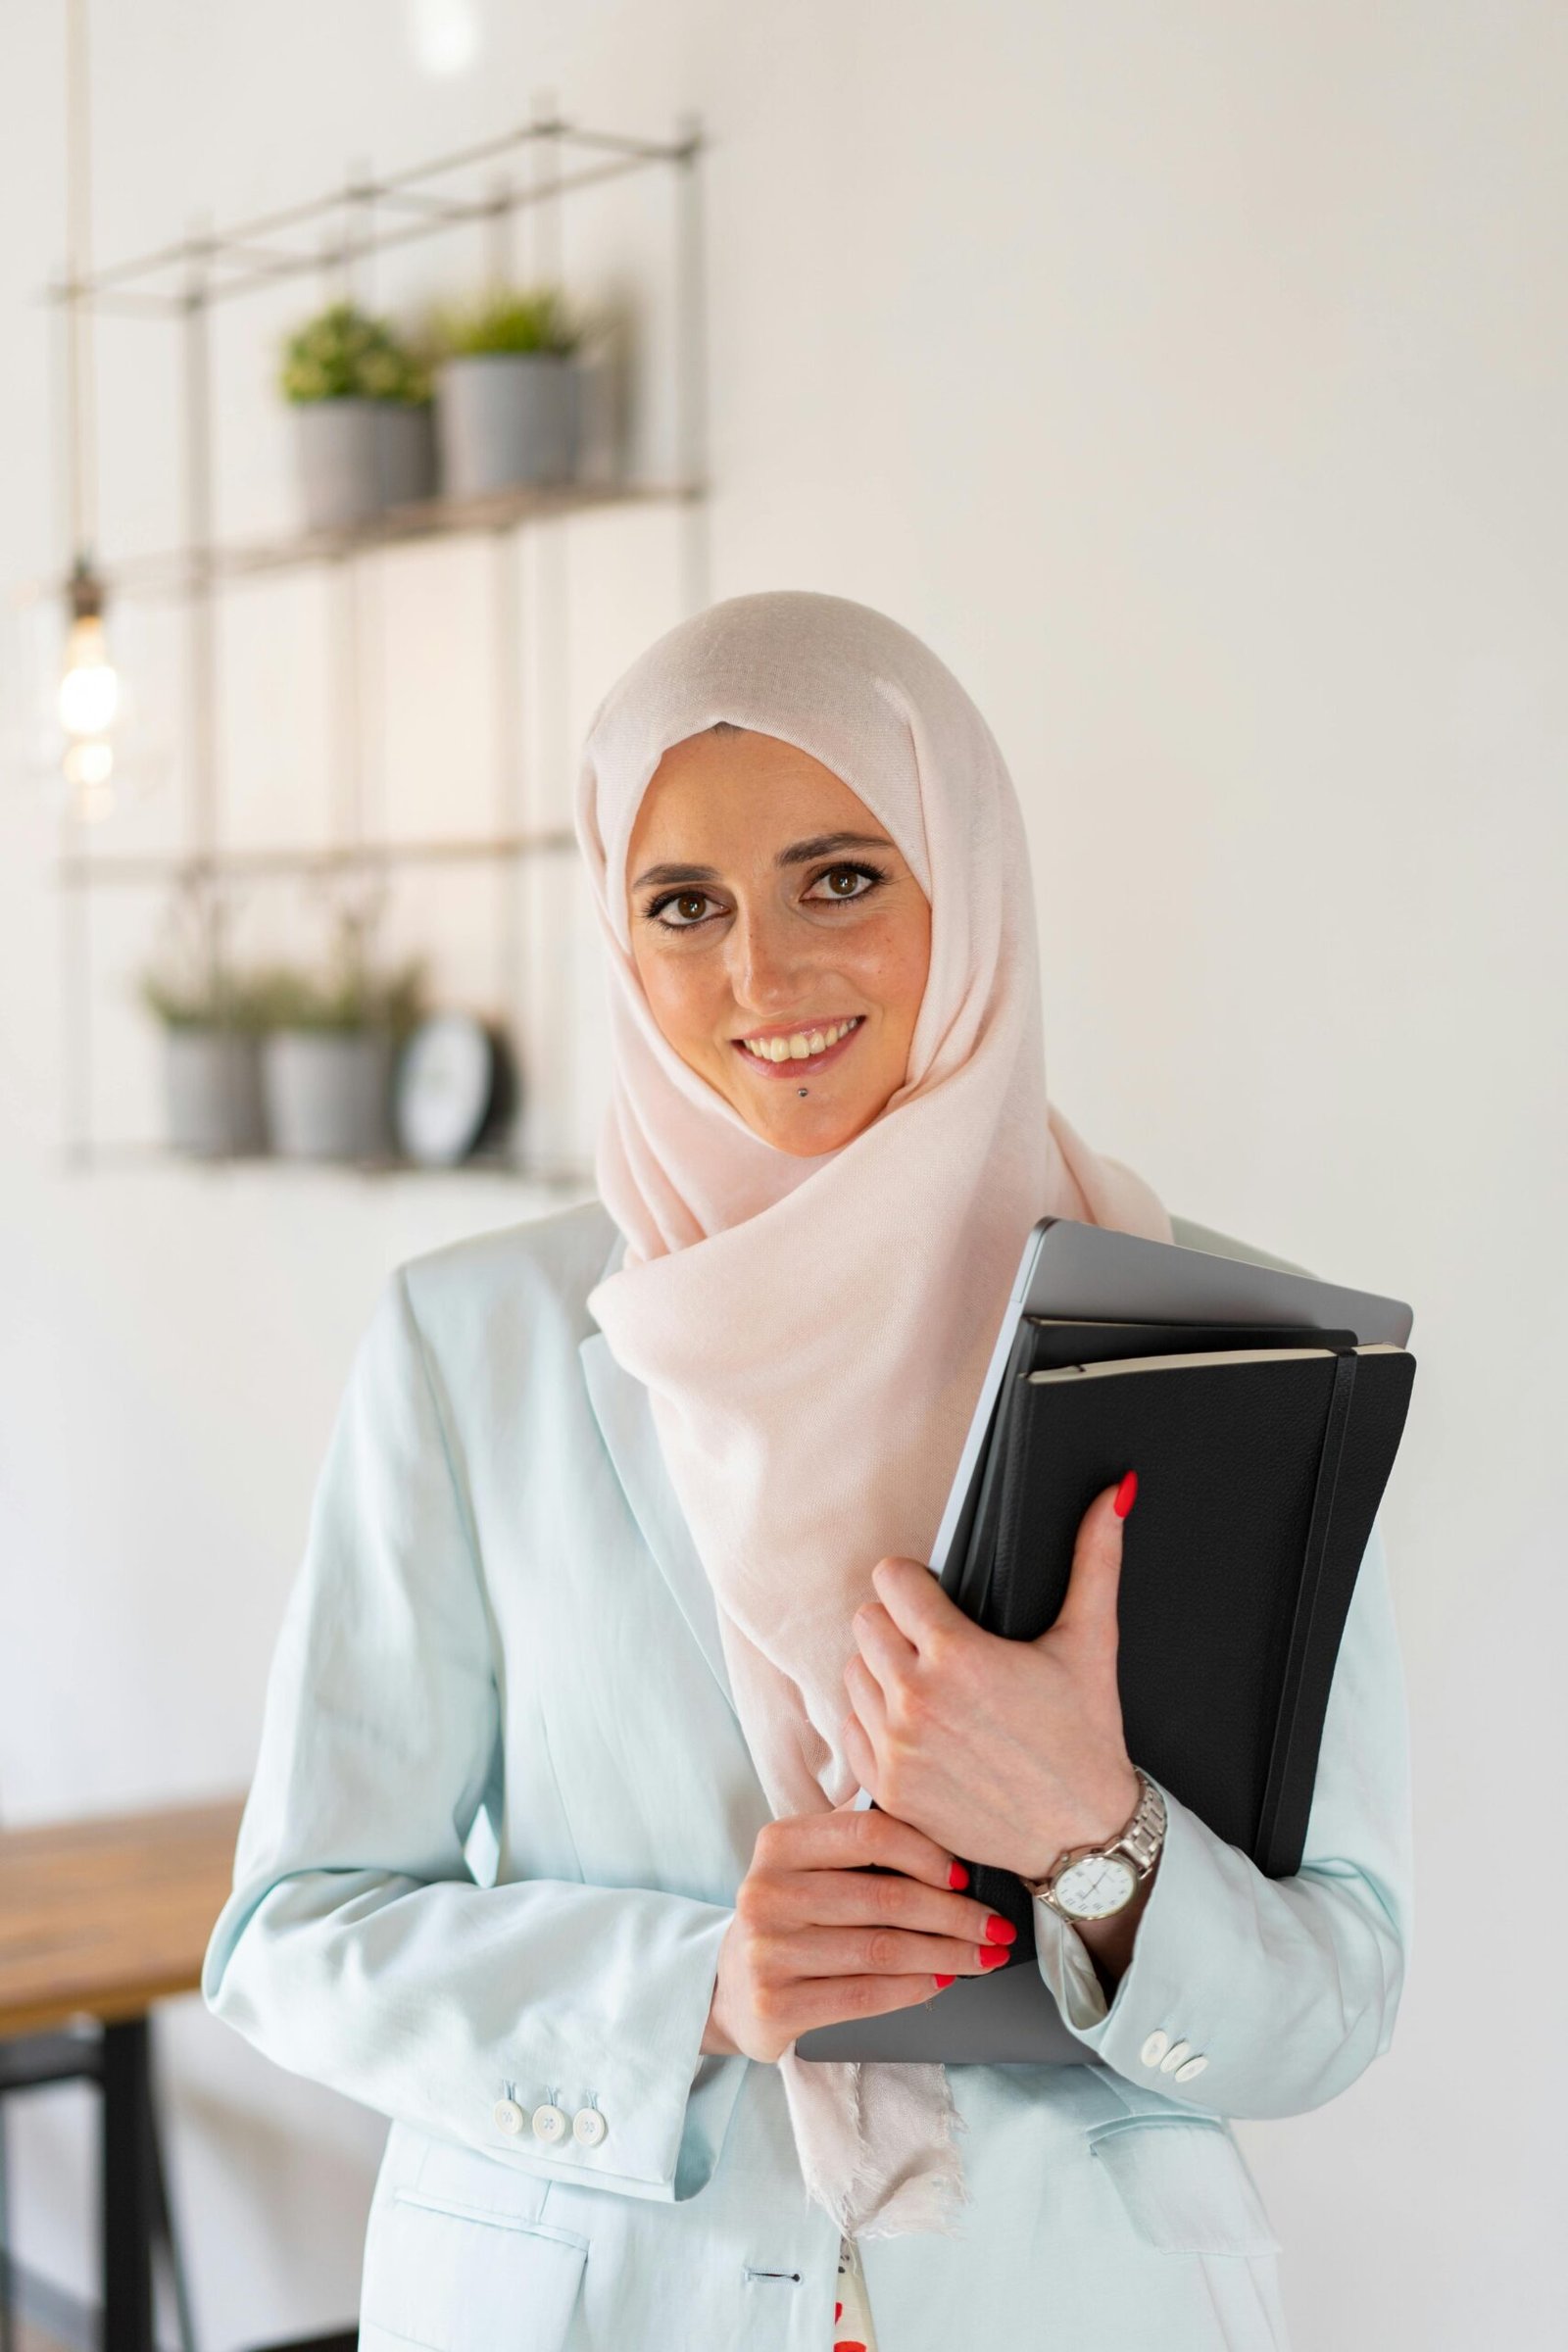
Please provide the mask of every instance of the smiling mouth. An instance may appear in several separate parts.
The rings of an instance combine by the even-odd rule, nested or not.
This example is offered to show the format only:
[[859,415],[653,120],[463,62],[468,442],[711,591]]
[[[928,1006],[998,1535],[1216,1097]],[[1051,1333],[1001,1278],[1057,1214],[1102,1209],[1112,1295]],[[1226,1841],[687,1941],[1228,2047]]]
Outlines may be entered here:
[[787,1032],[732,1040],[735,1050],[764,1076],[819,1069],[842,1054],[863,1025],[865,1016],[858,1015],[845,1020]]

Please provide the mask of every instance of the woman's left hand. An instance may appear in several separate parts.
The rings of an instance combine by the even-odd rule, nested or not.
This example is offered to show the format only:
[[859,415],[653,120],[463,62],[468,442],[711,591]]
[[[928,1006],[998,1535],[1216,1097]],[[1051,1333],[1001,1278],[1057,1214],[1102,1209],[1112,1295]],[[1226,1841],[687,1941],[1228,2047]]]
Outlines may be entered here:
[[848,1761],[878,1806],[969,1859],[1039,1880],[1066,1848],[1104,1841],[1119,1833],[1137,1806],[1141,1785],[1126,1751],[1117,1681],[1117,1601],[1124,1525],[1113,1509],[1117,1486],[1097,1494],[1079,1525],[1066,1598],[1054,1623],[1034,1642],[1013,1641],[985,1632],[954,1604],[926,1564],[897,1556],[880,1560],[871,1575],[878,1597],[858,1610],[852,1625],[858,1648],[843,1676],[853,1708],[842,1729]]

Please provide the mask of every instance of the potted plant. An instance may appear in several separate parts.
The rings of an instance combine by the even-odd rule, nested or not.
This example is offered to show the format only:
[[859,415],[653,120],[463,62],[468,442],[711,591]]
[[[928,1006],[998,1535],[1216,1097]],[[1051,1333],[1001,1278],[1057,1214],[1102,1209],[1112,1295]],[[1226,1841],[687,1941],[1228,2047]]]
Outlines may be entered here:
[[280,377],[281,390],[295,410],[301,488],[308,524],[313,528],[338,528],[364,521],[386,508],[427,499],[433,492],[435,466],[429,373],[424,360],[387,323],[345,302],[333,304],[303,325],[286,343]]
[[268,1028],[262,1061],[264,1097],[273,1149],[282,1156],[318,1160],[377,1160],[392,1155],[391,1098],[394,1063],[399,1047],[423,1007],[423,968],[416,961],[380,973],[368,966],[361,929],[346,925],[332,963],[323,972],[278,971],[270,979]]
[[167,1141],[173,1151],[197,1156],[220,1157],[263,1152],[267,1144],[261,1070],[261,1035],[270,1013],[270,990],[266,975],[211,970],[194,975],[154,967],[141,975],[141,1001],[164,1027]]
[[438,314],[432,337],[440,357],[437,372],[437,432],[443,491],[452,498],[477,498],[525,484],[569,481],[577,468],[582,430],[582,369],[575,358],[583,328],[567,316],[558,290],[547,285],[530,291],[497,287],[465,308]]

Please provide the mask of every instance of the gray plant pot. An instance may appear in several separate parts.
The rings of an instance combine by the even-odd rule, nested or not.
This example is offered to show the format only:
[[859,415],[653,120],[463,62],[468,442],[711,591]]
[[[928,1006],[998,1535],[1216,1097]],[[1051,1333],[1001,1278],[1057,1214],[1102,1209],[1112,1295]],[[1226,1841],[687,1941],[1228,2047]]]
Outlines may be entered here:
[[273,1151],[283,1157],[317,1160],[374,1160],[391,1154],[390,1097],[394,1053],[389,1031],[278,1030],[267,1036],[263,1055],[264,1094]]
[[443,494],[454,499],[480,497],[527,484],[568,481],[576,474],[581,438],[582,371],[573,359],[558,353],[466,355],[450,360],[439,369],[437,385],[437,430]]
[[354,398],[303,403],[295,411],[300,484],[307,527],[318,529],[339,528],[367,520],[384,509],[429,499],[435,489],[435,440],[431,407]]
[[259,1153],[267,1148],[262,1088],[260,1043],[256,1035],[224,1030],[172,1025],[165,1030],[165,1072],[168,1144],[173,1151],[202,1157]]

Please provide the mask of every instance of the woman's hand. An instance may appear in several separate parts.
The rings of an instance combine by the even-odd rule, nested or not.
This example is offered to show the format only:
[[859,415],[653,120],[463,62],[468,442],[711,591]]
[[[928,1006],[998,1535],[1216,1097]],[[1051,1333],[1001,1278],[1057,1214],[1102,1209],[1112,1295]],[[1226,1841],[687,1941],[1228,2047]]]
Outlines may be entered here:
[[879,1597],[855,1613],[857,1650],[844,1673],[853,1710],[842,1728],[847,1758],[877,1805],[955,1852],[1037,1881],[1065,1849],[1115,1837],[1137,1806],[1141,1787],[1126,1750],[1117,1684],[1117,1594],[1122,1553],[1122,1521],[1112,1506],[1120,1488],[1106,1487],[1080,1521],[1066,1597],[1055,1623],[1032,1642],[987,1634],[956,1606],[924,1564],[898,1557],[881,1560],[871,1574]]
[[[701,2050],[774,2063],[798,2035],[812,2028],[893,2011],[930,1998],[943,1983],[998,1963],[1014,1936],[1011,1926],[955,1887],[956,1857],[922,1833],[888,1813],[843,1807],[768,1822],[760,1832],[720,1950],[713,1997]],[[863,1868],[878,1863],[896,1875],[880,1876]]]

